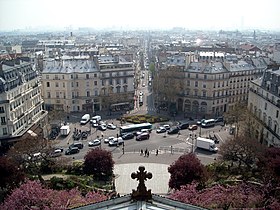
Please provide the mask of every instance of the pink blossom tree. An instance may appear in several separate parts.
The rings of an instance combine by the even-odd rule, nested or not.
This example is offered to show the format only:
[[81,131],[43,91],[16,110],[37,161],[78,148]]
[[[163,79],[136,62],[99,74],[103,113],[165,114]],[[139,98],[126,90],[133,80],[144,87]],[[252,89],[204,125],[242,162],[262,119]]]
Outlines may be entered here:
[[0,209],[4,210],[17,209],[21,210],[22,209],[30,209],[32,208],[48,210],[55,209],[66,209],[88,204],[102,201],[108,198],[104,195],[93,192],[88,193],[84,198],[78,189],[73,189],[69,191],[64,190],[60,191],[48,189],[43,187],[41,183],[37,181],[28,181],[23,184],[18,188],[14,190],[10,196],[9,195],[1,206],[0,204]]

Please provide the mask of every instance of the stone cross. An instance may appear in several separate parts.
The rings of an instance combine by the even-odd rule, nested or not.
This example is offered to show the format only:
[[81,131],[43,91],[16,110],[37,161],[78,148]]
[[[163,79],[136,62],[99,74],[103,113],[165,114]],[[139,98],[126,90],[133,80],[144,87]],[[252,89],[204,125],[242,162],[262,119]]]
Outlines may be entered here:
[[133,179],[138,179],[136,180],[140,182],[139,183],[137,189],[138,190],[132,190],[132,198],[136,200],[148,200],[152,198],[151,192],[150,188],[148,191],[145,185],[145,181],[152,178],[152,173],[145,171],[145,167],[143,166],[139,166],[139,171],[138,171],[135,173],[134,171],[131,175],[132,180]]

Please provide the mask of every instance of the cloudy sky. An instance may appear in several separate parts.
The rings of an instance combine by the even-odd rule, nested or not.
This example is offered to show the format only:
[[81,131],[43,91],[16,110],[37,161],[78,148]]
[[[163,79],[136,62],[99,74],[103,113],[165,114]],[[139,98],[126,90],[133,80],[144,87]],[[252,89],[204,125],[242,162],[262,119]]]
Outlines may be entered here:
[[268,0],[264,1],[256,0],[234,0],[230,1],[226,0],[158,0],[0,0],[0,31],[8,31],[18,29],[35,28],[39,27],[61,29],[69,27],[75,28],[80,27],[106,28],[141,29],[183,27],[187,29],[213,29],[218,30],[222,29],[227,30],[257,29],[280,30],[280,0]]

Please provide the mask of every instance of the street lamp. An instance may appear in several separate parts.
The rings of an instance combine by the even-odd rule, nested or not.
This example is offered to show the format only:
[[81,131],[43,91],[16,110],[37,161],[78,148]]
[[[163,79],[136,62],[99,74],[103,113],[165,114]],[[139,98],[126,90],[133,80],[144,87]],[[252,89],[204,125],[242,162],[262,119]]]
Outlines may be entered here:
[[196,136],[198,135],[191,133],[189,134],[192,141],[192,154],[194,151],[194,140],[198,137]]

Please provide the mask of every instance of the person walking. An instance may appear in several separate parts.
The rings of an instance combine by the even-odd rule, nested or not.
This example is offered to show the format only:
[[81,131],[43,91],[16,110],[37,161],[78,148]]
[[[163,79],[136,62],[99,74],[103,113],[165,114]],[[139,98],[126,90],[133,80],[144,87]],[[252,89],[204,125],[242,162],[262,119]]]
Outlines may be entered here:
[[140,154],[142,157],[143,153],[143,149],[140,150]]
[[149,157],[149,151],[147,151],[147,157]]
[[156,151],[156,157],[158,154],[158,148]]
[[146,147],[144,158],[145,156],[146,158],[147,154],[148,151]]

